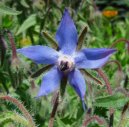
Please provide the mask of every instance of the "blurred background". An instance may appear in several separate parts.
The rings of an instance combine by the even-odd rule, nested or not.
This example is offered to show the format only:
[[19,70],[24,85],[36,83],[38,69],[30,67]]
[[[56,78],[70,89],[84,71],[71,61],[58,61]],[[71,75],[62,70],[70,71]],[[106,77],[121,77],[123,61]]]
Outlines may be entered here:
[[[36,124],[40,127],[47,127],[53,105],[52,101],[53,93],[46,97],[42,97],[39,99],[34,99],[40,86],[41,81],[43,74],[37,77],[33,78],[30,75],[34,73],[43,67],[43,65],[37,65],[31,61],[19,54],[15,60],[12,56],[13,48],[8,35],[7,30],[11,31],[14,42],[17,49],[20,48],[31,45],[47,45],[51,46],[49,40],[44,36],[43,31],[47,32],[50,35],[54,38],[57,29],[63,13],[64,9],[67,7],[75,23],[79,35],[84,27],[87,26],[87,32],[86,36],[84,40],[84,47],[93,48],[109,48],[118,39],[120,43],[115,46],[118,50],[116,54],[111,57],[111,60],[118,60],[122,66],[122,70],[119,70],[117,65],[113,63],[105,65],[103,68],[109,78],[110,83],[113,90],[120,86],[128,90],[129,86],[128,80],[129,74],[129,56],[128,58],[129,44],[128,42],[129,38],[129,0],[62,0],[0,0],[0,68],[0,93],[4,95],[10,95],[20,100],[21,100],[35,120]],[[77,127],[81,126],[84,114],[80,100],[72,88],[68,85],[66,90],[65,97],[58,109],[55,122],[55,127]],[[104,107],[95,106],[94,103],[96,98],[102,97],[109,94],[105,93],[106,88],[98,85],[89,78],[87,76],[87,85],[86,102],[87,106],[92,109],[92,113],[104,118],[108,121],[108,109]],[[11,111],[15,111],[19,113],[21,112],[12,104],[0,101],[0,112]],[[121,116],[122,107],[124,106],[125,102],[122,103],[124,104],[117,108],[114,117],[114,127],[118,126]],[[6,127],[10,127],[14,126],[21,127],[23,126],[15,122],[11,123],[7,123],[6,125],[0,124],[1,126]],[[98,78],[100,78],[94,70],[88,70],[89,73]],[[95,122],[94,122],[87,127],[102,127]],[[123,127],[129,126],[127,119]],[[129,118],[129,115],[126,116]],[[0,118],[2,118],[1,114]]]

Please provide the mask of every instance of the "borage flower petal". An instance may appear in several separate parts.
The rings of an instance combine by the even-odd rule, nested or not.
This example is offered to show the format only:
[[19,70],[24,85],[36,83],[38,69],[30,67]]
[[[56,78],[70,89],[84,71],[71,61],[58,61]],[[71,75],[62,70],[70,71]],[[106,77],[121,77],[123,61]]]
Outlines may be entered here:
[[42,96],[47,95],[52,92],[56,90],[56,88],[57,90],[60,84],[61,78],[61,74],[57,68],[58,67],[54,67],[44,75],[42,81],[40,89],[37,96],[38,97]]
[[68,76],[68,79],[70,84],[75,90],[81,99],[83,102],[84,100],[85,93],[86,91],[86,87],[85,80],[83,76],[79,70],[78,69],[74,69],[76,70],[71,71]]
[[74,59],[75,59],[76,66],[79,68],[83,68],[88,69],[88,68],[93,69],[99,68],[103,66],[108,60],[111,55],[117,50],[113,49],[99,48],[101,49],[82,49],[81,51],[77,52]]
[[22,54],[28,58],[32,60],[38,64],[53,64],[57,61],[59,54],[57,51],[49,47],[45,46],[35,45],[37,46],[31,46],[20,49],[19,49],[16,51]]
[[77,36],[77,31],[73,21],[71,18],[69,13],[68,10],[65,10],[63,16],[59,27],[56,34],[56,39],[58,43],[59,47],[60,50],[65,54],[71,54],[75,51],[77,44],[78,37]]

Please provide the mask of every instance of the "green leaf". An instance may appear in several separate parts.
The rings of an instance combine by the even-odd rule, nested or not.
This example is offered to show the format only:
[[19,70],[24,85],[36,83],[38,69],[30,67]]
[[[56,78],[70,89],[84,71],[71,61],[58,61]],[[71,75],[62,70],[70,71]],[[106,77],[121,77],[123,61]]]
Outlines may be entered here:
[[29,8],[29,6],[26,1],[27,0],[21,0],[20,2],[24,7]]
[[21,115],[17,113],[9,111],[5,111],[7,112],[2,112],[0,115],[0,126],[2,126],[10,122],[20,123],[22,125],[27,126],[25,127],[30,127],[31,126],[27,120]]
[[0,13],[10,15],[18,15],[22,12],[21,11],[17,11],[13,9],[6,6],[0,2]]
[[23,23],[16,34],[17,35],[23,32],[32,26],[36,24],[36,14],[33,14],[29,16]]
[[100,97],[96,99],[94,105],[98,107],[100,107],[111,108],[111,107],[116,109],[119,108],[123,107],[125,103],[127,103],[129,100],[129,98],[124,96],[125,95],[120,94],[116,94],[111,96]]
[[58,116],[56,119],[59,126],[61,127],[65,127],[66,126],[63,122]]

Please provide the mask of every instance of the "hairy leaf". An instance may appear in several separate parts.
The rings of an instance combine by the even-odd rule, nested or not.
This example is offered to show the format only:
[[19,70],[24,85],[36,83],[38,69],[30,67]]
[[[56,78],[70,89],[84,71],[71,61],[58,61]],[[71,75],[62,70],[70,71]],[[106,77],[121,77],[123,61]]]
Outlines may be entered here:
[[0,95],[0,100],[3,100],[8,101],[14,104],[14,105],[18,107],[18,108],[23,114],[26,119],[28,119],[29,123],[32,127],[35,127],[35,124],[32,117],[27,110],[23,104],[18,100],[10,96],[6,96]]
[[98,107],[112,108],[116,108],[115,109],[123,107],[125,103],[127,103],[129,100],[129,98],[124,96],[125,95],[120,94],[116,94],[114,95],[108,96],[96,98],[94,105]]
[[19,125],[19,123],[24,126],[28,127],[32,127],[31,126],[29,123],[24,117],[17,113],[8,111],[6,112],[4,112],[0,114],[0,126],[3,126],[4,127],[5,124],[12,122],[18,123]]
[[29,16],[23,23],[19,29],[16,34],[17,35],[23,32],[32,26],[34,26],[36,23],[36,14],[33,14]]

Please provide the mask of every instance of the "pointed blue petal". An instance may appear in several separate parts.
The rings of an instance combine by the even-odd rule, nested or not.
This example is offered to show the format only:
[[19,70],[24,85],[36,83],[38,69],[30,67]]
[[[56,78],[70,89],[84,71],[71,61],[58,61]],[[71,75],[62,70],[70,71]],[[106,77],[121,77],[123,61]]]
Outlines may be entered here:
[[105,48],[88,48],[86,49],[82,49],[81,52],[83,52],[88,60],[96,60],[101,59],[115,52],[116,50],[115,49]]
[[17,50],[18,53],[20,53],[28,58],[32,60],[38,64],[54,64],[57,60],[58,56],[58,52],[55,50],[51,48],[50,47],[37,45],[38,46],[31,46],[23,48]]
[[43,76],[42,83],[37,96],[38,97],[42,96],[47,95],[52,92],[53,92],[58,89],[59,85],[60,85],[61,75],[58,69],[56,68],[58,67],[54,67]]
[[81,73],[78,69],[76,69],[71,72],[70,73],[68,77],[68,79],[70,84],[74,89],[77,93],[83,102],[84,100],[84,98],[86,90],[86,85],[85,80],[82,74]]
[[82,49],[80,52],[76,53],[74,60],[75,59],[76,66],[79,68],[85,68],[89,69],[87,68],[94,69],[99,68],[103,66],[108,60],[111,55],[117,50],[113,49],[99,48],[101,49]]
[[77,44],[78,37],[77,36],[77,31],[73,21],[71,18],[69,13],[67,9],[65,9],[63,16],[58,29],[56,35],[56,39],[58,43],[59,47],[60,50],[65,54],[71,54],[75,51]]

